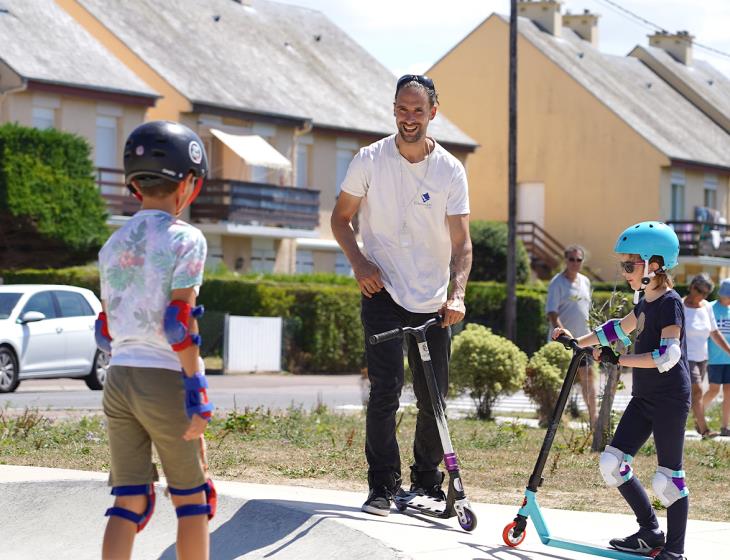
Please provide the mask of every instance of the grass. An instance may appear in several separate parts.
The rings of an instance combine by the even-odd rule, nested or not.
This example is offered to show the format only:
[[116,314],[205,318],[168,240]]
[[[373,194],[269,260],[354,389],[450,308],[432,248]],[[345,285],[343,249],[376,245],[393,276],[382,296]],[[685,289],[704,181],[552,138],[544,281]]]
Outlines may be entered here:
[[[360,415],[336,414],[321,406],[309,412],[294,407],[282,414],[258,408],[234,412],[213,421],[207,436],[210,467],[215,478],[249,482],[289,484],[366,491],[366,463],[364,457],[364,418]],[[503,424],[467,419],[449,421],[454,445],[458,453],[468,497],[475,501],[518,505],[545,432],[512,423]],[[104,417],[89,417],[76,420],[52,421],[37,411],[27,410],[19,416],[9,416],[6,411],[0,411],[0,463],[104,471],[110,468]],[[544,472],[545,481],[539,493],[540,505],[565,509],[628,513],[628,508],[615,490],[607,489],[598,471],[596,454],[590,451],[590,433],[563,426],[559,430]],[[685,468],[691,495],[690,516],[695,519],[730,522],[730,445],[711,441],[688,441],[685,450]],[[634,465],[636,474],[651,494],[650,481],[656,467],[655,450],[651,439],[637,455]],[[407,409],[399,419],[398,435],[402,450],[404,475],[411,460],[410,448],[415,427],[415,414]]]

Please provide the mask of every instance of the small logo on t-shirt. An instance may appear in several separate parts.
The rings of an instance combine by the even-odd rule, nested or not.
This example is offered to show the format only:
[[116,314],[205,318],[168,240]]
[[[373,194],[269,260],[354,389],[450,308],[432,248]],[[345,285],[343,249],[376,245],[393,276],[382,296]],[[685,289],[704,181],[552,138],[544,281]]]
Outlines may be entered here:
[[430,194],[427,192],[425,192],[420,195],[420,200],[417,201],[417,204],[423,206],[430,208],[432,204]]

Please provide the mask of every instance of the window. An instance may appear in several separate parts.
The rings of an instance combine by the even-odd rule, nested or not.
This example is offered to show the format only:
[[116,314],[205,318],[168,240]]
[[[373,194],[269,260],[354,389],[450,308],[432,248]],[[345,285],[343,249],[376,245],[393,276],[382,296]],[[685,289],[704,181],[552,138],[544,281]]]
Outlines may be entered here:
[[55,318],[56,314],[53,300],[50,291],[43,291],[45,292],[40,292],[32,296],[26,304],[21,314],[21,316],[30,311],[36,311],[44,314],[46,318]]
[[685,215],[684,207],[685,201],[685,177],[684,172],[680,170],[681,171],[672,171],[671,176],[671,220],[685,220]]
[[718,179],[716,175],[712,174],[706,174],[704,181],[704,206],[713,209],[717,209],[717,199]]
[[[117,120],[115,117],[105,116],[96,116],[96,130],[95,163],[98,168],[117,169],[117,143],[118,145]],[[101,193],[104,194],[116,195],[120,194],[118,189],[124,185],[115,186],[114,183],[119,183],[119,174],[106,171],[102,171],[99,175],[101,182]]]
[[59,304],[61,316],[64,317],[94,316],[94,311],[84,297],[80,293],[65,291],[55,291],[54,294],[56,297]]
[[339,195],[342,183],[344,180],[350,163],[354,156],[354,151],[350,149],[338,148],[336,152],[336,194]]
[[344,253],[336,253],[335,268],[335,273],[341,275],[348,276],[352,276],[353,272],[350,264]]
[[41,107],[33,107],[32,112],[32,126],[37,129],[43,130],[55,127],[55,110],[51,108]]
[[309,179],[308,175],[309,167],[309,146],[305,144],[300,143],[297,145],[296,166],[296,186],[302,188],[307,188],[309,185]]
[[304,250],[297,250],[296,255],[296,273],[301,274],[311,273],[314,272],[314,262],[313,255],[312,251]]
[[273,272],[276,259],[276,252],[274,246],[274,240],[270,239],[253,238],[252,243],[251,270],[255,272],[262,272],[264,273]]
[[12,313],[15,306],[22,295],[21,293],[0,293],[0,319],[8,319]]

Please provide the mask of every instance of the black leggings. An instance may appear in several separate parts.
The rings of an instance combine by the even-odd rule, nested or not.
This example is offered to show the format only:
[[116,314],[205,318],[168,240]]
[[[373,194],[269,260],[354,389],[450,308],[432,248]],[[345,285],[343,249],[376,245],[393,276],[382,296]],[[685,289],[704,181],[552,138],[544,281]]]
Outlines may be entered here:
[[[667,398],[650,400],[633,396],[622,417],[610,445],[634,457],[650,435],[654,436],[658,465],[673,470],[682,470],[685,427],[689,409],[689,399],[673,399]],[[635,476],[618,488],[620,492],[632,508],[641,527],[653,529],[659,527],[654,510],[644,489]],[[667,508],[667,539],[665,547],[669,552],[683,553],[689,503],[687,497],[678,500]]]

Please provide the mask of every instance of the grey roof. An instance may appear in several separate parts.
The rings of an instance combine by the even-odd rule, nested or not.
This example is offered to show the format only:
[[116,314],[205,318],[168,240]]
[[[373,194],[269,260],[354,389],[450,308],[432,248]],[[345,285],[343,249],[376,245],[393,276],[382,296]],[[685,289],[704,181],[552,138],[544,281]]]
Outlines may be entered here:
[[[389,135],[395,129],[392,106],[396,77],[321,13],[310,9],[263,0],[253,0],[252,8],[230,0],[79,0],[83,5],[134,52],[191,102],[245,112],[279,115],[312,120],[315,126]],[[444,117],[438,116],[428,129],[440,142],[477,146],[474,141]]]
[[139,78],[52,0],[0,0],[0,59],[23,79],[117,93],[155,97],[159,95]]
[[722,129],[639,60],[633,57],[624,57],[605,54],[594,48],[565,26],[559,38],[542,31],[529,19],[519,17],[519,31],[530,42],[660,151],[670,158],[730,168],[730,136]]
[[713,106],[730,120],[730,78],[705,61],[694,59],[689,67],[678,61],[663,49],[650,46],[637,46],[634,50],[640,50],[649,55],[678,78],[707,102]]

